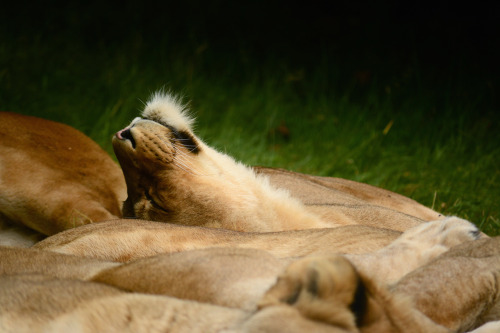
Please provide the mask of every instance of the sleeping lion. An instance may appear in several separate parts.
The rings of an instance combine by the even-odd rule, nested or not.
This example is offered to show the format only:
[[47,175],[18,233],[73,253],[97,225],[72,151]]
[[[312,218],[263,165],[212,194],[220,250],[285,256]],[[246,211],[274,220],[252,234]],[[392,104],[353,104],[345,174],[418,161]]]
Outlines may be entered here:
[[365,184],[337,178],[311,176],[284,170],[259,167],[249,168],[204,144],[192,131],[192,120],[177,99],[170,95],[156,94],[147,105],[142,118],[135,119],[130,126],[114,135],[113,145],[123,170],[92,140],[79,131],[66,125],[43,119],[7,112],[0,112],[0,134],[5,139],[0,141],[0,245],[29,246],[49,235],[85,224],[120,218],[124,212],[125,216],[184,225],[216,227],[238,231],[277,231],[357,225],[402,231],[426,221],[441,219],[441,215],[401,195]]
[[[500,319],[500,274],[500,238],[481,237],[475,226],[465,221],[452,218],[417,226],[406,232],[389,246],[365,255],[344,256],[332,254],[299,258],[277,258],[264,251],[250,248],[213,248],[147,257],[124,264],[56,253],[44,250],[0,247],[0,327],[7,332],[41,331],[60,332],[73,331],[170,332],[364,332],[369,333],[402,332],[466,332],[477,328],[476,333],[497,332],[500,323],[489,322]],[[108,252],[113,253],[113,241],[108,246]]]
[[126,186],[121,169],[99,145],[81,132],[67,125],[45,119],[8,112],[0,112],[0,245],[28,246],[48,235],[85,224],[113,219],[121,218],[121,206],[126,197]]
[[314,177],[276,169],[258,168],[252,169],[236,161],[229,156],[211,148],[195,135],[192,129],[193,119],[189,117],[186,107],[181,104],[178,98],[157,92],[147,104],[141,117],[134,119],[131,124],[113,137],[113,147],[125,175],[128,196],[123,206],[123,216],[188,225],[244,231],[264,232],[333,227],[357,224],[402,231],[426,221],[441,219],[441,215],[403,196],[371,186],[336,178]]
[[290,306],[296,309],[306,318],[343,328],[345,332],[364,332],[369,333],[402,332],[421,333],[434,332],[485,332],[492,333],[500,331],[500,237],[462,243],[429,263],[413,271],[388,288],[383,286],[367,273],[359,271],[355,265],[344,257],[337,255],[304,258],[289,265],[278,279],[276,284],[264,295],[259,304],[259,309],[277,306]]

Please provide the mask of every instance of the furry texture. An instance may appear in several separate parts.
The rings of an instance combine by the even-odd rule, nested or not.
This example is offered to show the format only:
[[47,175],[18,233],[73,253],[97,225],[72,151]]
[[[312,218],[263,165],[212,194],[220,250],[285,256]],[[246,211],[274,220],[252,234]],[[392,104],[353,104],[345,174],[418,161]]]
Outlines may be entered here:
[[[480,279],[474,285],[474,293],[464,293],[456,303],[454,293],[422,293],[411,286],[417,287],[422,275],[430,279],[426,284],[438,289],[464,288],[462,284],[471,280],[470,269],[477,269],[477,265],[464,264],[463,273],[455,272],[453,281],[432,272],[448,270],[447,258],[473,258],[478,256],[486,261],[482,266],[484,276],[498,269],[491,261],[498,260],[499,238],[466,242],[478,236],[474,227],[454,218],[419,226],[408,231],[387,247],[373,253],[373,257],[362,267],[344,256],[330,255],[300,258],[278,259],[263,251],[254,249],[216,248],[143,258],[126,264],[120,264],[66,255],[35,249],[0,248],[2,262],[0,276],[0,326],[6,331],[28,331],[43,328],[52,331],[79,330],[83,332],[112,329],[130,331],[192,331],[217,332],[221,330],[232,332],[372,332],[453,332],[446,327],[448,320],[471,329],[486,321],[499,319],[498,306],[498,291],[489,279]],[[375,274],[377,266],[389,266],[394,256],[405,260],[415,255],[423,260],[417,264],[423,274],[408,274],[392,288],[386,288],[385,277]],[[427,251],[439,255],[431,249],[457,245],[458,249],[452,254],[442,254],[437,260],[427,255],[417,256]],[[433,304],[437,299],[447,306],[447,311],[435,311]],[[400,275],[407,274],[407,268],[393,265],[392,269]],[[438,312],[441,316],[432,321],[427,312]],[[475,294],[488,295],[476,303]],[[481,305],[480,309],[468,306],[472,302]],[[150,246],[145,233],[143,247]],[[114,244],[111,240],[107,245],[112,253]],[[156,234],[156,230],[151,230],[149,240]],[[460,316],[454,315],[458,309],[463,309]],[[184,238],[184,242],[191,243],[192,239]],[[104,222],[99,225],[113,224],[113,222]],[[29,312],[24,306],[29,303]]]
[[[191,126],[193,121],[177,97],[159,92],[147,104],[143,113],[144,119],[137,119],[113,138],[113,147],[124,172],[127,184],[128,197],[124,204],[123,216],[188,225],[197,225],[241,231],[274,231],[316,228],[356,224],[369,225],[403,231],[426,220],[438,219],[440,215],[406,198],[390,192],[355,183],[349,185],[329,183],[320,177],[308,179],[298,174],[290,176],[298,181],[291,187],[298,192],[324,191],[328,201],[307,206],[291,194],[287,185],[281,186],[282,181],[273,179],[282,179],[283,173],[272,173],[260,168],[258,172],[211,148],[194,134]],[[384,196],[391,199],[380,200]]]
[[[421,223],[440,218],[438,214],[396,194],[357,183],[268,169],[253,170],[210,148],[192,133],[192,121],[179,99],[159,94],[148,103],[144,115],[147,119],[137,118],[113,139],[125,172],[129,196],[125,211],[157,220],[196,225],[192,227],[149,222],[120,220],[83,226],[51,236],[31,249],[0,247],[0,327],[7,332],[58,331],[183,332],[366,332],[462,332],[500,318],[499,238],[474,240],[482,236],[472,224],[456,218]],[[15,174],[0,179],[6,194],[0,197],[14,207],[20,202],[36,204],[18,209],[20,215],[46,212],[35,203],[59,201],[65,206],[81,204],[84,209],[94,208],[93,202],[70,196],[88,182],[70,172],[90,169],[99,181],[91,188],[101,201],[111,197],[99,186],[105,184],[116,190],[116,185],[103,168],[75,162],[83,154],[67,154],[69,138],[82,138],[70,129],[65,140],[47,140],[57,154],[35,154],[38,169],[47,162],[51,171],[57,171],[67,162],[71,169],[62,172],[71,181],[63,186],[61,174],[45,172],[39,180],[55,182],[59,197],[38,194],[26,200],[26,194],[42,185],[29,186],[37,177],[22,177],[24,186],[12,186]],[[313,228],[309,230],[267,233],[251,233],[201,228],[200,225],[246,231]],[[55,128],[64,131],[64,126],[50,124],[29,130],[52,137]],[[498,328],[498,322],[479,327],[478,332],[491,332]],[[52,230],[44,221],[34,219],[32,228]],[[0,156],[19,162],[16,149]],[[30,139],[20,135],[31,153]],[[338,251],[356,253],[342,256],[330,254]],[[333,229],[319,229],[322,225],[343,226]],[[369,225],[389,227],[394,230],[375,229]],[[65,214],[50,210],[53,218]],[[0,171],[3,175],[8,168],[2,163]],[[12,141],[5,141],[0,148],[5,149]],[[57,156],[71,160],[61,164]],[[28,160],[15,165],[31,166]],[[316,257],[296,258],[310,253]]]
[[189,113],[188,105],[183,103],[181,97],[173,94],[162,91],[158,91],[152,95],[152,96],[148,101],[142,114],[142,117],[165,124],[167,124],[179,130],[183,131],[192,132],[192,127],[194,123],[194,118]]
[[338,252],[354,254],[361,254],[376,251],[386,246],[400,236],[400,232],[377,228],[355,225],[324,229],[315,229],[266,233],[257,233],[239,232],[214,228],[194,227],[138,220],[117,220],[104,223],[88,225],[65,231],[47,238],[36,244],[34,248],[99,259],[125,262],[162,253],[173,253],[182,251],[218,247],[226,247],[251,248],[264,250],[279,258]]
[[[252,310],[263,291],[270,286],[283,267],[299,255],[346,252],[339,247],[335,248],[336,239],[327,236],[335,236],[336,230],[349,228],[352,235],[341,233],[338,238],[347,237],[353,241],[357,226],[320,230],[295,231],[266,234],[251,234],[230,232],[213,229],[193,228],[154,223],[134,223],[125,228],[122,223],[110,222],[85,226],[86,232],[77,236],[77,229],[53,236],[38,244],[35,248],[108,260],[130,261],[129,263],[100,273],[94,280],[129,290],[157,294],[163,294],[221,305]],[[451,247],[476,238],[477,227],[468,222],[454,218],[420,225],[407,231],[387,246],[362,254],[346,256],[363,274],[380,283],[388,284],[396,281],[409,272],[427,263]],[[370,243],[370,234],[358,238],[358,251],[363,251],[363,239]],[[153,258],[145,256],[163,252],[167,253]],[[289,254],[280,258],[271,253]],[[314,248],[303,244],[314,244],[316,251],[310,252]],[[190,251],[168,254],[181,249]],[[321,238],[315,238],[322,232]]]
[[[333,255],[321,257],[308,257],[291,264],[278,279],[276,284],[264,295],[260,302],[260,309],[287,304],[300,312],[304,317],[324,322],[329,322],[350,332],[382,333],[391,332],[496,332],[500,324],[498,320],[500,316],[500,298],[498,266],[500,262],[499,252],[500,238],[463,243],[459,248],[468,250],[476,248],[484,251],[480,258],[473,258],[469,252],[450,250],[451,256],[446,253],[408,275],[389,290],[374,277],[358,271],[356,267],[344,257]],[[384,264],[377,261],[373,266]],[[460,263],[455,262],[459,257]]]
[[[24,226],[43,235],[51,235],[60,231],[84,224],[117,218],[121,216],[121,203],[126,194],[124,178],[118,165],[94,142],[82,133],[66,125],[34,117],[4,112],[0,112],[0,186],[0,227],[3,229],[18,225]],[[29,244],[30,233],[26,231],[25,244]],[[11,241],[16,240],[12,235],[4,234]],[[17,244],[23,245],[20,239]]]

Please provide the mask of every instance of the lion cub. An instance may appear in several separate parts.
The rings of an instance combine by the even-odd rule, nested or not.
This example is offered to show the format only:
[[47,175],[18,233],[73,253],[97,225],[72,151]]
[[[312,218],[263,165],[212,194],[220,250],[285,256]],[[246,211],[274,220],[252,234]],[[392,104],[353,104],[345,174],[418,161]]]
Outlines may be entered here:
[[442,218],[439,214],[405,197],[367,185],[333,178],[307,176],[294,173],[262,168],[254,170],[211,148],[195,135],[192,129],[193,120],[178,99],[168,94],[156,93],[147,104],[141,117],[134,119],[131,124],[113,137],[113,146],[126,178],[128,197],[123,206],[123,216],[149,220],[235,230],[263,232],[332,227],[356,224],[387,228],[394,230],[403,231],[422,222]]

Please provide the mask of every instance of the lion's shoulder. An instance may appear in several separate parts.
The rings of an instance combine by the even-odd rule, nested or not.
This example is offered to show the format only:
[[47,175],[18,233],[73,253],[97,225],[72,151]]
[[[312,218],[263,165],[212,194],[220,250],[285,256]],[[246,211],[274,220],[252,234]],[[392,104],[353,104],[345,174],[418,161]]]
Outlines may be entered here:
[[0,135],[2,139],[0,143],[0,212],[5,222],[23,225],[47,235],[83,224],[115,218],[121,216],[121,201],[125,198],[126,188],[122,173],[119,167],[101,147],[83,133],[67,125],[35,117],[6,112],[0,112]]

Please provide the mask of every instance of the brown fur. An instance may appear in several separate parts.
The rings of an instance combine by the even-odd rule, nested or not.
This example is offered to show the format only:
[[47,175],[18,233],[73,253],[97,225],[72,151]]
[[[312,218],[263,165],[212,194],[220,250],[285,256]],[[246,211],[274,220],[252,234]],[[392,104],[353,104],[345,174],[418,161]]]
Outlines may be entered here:
[[84,224],[121,217],[121,203],[126,192],[124,180],[120,169],[98,145],[82,133],[66,125],[43,119],[0,111],[0,207],[0,229],[5,229],[13,225],[25,226],[44,235],[49,235]]
[[[455,331],[464,332],[473,329],[486,322],[500,319],[500,237],[493,238],[464,243],[450,250],[429,264],[418,269],[407,275],[393,288],[394,292],[414,295],[414,302],[417,308],[434,321]],[[430,295],[438,295],[431,302]]]
[[[255,172],[269,177],[271,184],[278,188],[286,189],[294,197],[298,199],[309,209],[320,213],[325,206],[335,206],[336,210],[354,221],[362,220],[371,225],[375,225],[377,220],[382,218],[373,218],[372,224],[366,214],[376,213],[373,207],[380,207],[382,211],[378,214],[395,214],[400,211],[402,219],[414,217],[426,221],[441,219],[442,215],[404,196],[384,189],[346,179],[331,177],[323,177],[303,174],[282,169],[261,167],[254,167]],[[334,217],[327,215],[332,213],[332,208],[329,208],[323,218],[330,220]],[[391,221],[385,221],[386,227],[390,228]]]
[[432,322],[412,306],[411,302],[407,297],[391,294],[377,284],[357,272],[353,265],[346,258],[339,256],[311,257],[292,263],[279,278],[277,282],[264,296],[260,303],[260,309],[281,304],[288,304],[298,310],[304,317],[331,324],[343,328],[347,331],[355,331],[376,333],[405,332],[447,332],[447,330]]
[[[238,307],[249,310],[253,309],[260,295],[271,285],[278,274],[293,258],[278,259],[268,252],[256,249],[257,243],[253,242],[254,247],[240,248],[229,247],[223,248],[213,247],[137,259],[127,264],[104,269],[94,274],[91,279],[131,291],[155,294],[161,294],[232,307]],[[350,260],[363,272],[374,279],[388,283],[397,280],[408,272],[426,263],[452,246],[475,238],[477,229],[471,224],[462,220],[451,218],[446,220],[432,222],[420,225],[406,232],[389,245],[374,252],[349,256]],[[108,239],[106,247],[109,253],[113,253],[117,243]],[[90,246],[100,247],[102,243],[91,238],[86,238]],[[148,232],[155,236],[160,229],[143,229],[142,237]],[[137,243],[121,236],[125,244]],[[155,246],[149,242],[142,245],[145,249]],[[183,241],[191,244],[190,237]],[[105,222],[95,226],[105,226]],[[330,250],[318,253],[331,253]],[[296,232],[291,232],[301,234],[301,230]]]
[[126,128],[113,136],[113,147],[124,173],[127,184],[128,197],[123,206],[124,216],[179,224],[229,229],[239,231],[252,231],[263,232],[331,227],[358,224],[385,228],[402,231],[415,226],[422,222],[442,218],[439,214],[409,199],[391,192],[355,182],[323,177],[315,177],[273,169],[259,168],[254,170],[234,161],[231,157],[216,151],[202,142],[191,130],[192,119],[186,117],[184,109],[169,95],[157,95],[146,105],[142,118],[137,118]]
[[305,318],[296,310],[290,307],[277,306],[254,312],[250,312],[202,303],[177,299],[172,297],[131,293],[98,283],[65,279],[56,279],[39,275],[17,275],[13,276],[0,276],[0,325],[3,333],[52,332],[56,333],[77,332],[87,333],[100,332],[123,332],[144,333],[167,332],[197,332],[210,333],[214,332],[267,333],[285,332],[290,333],[317,332],[322,333],[346,333],[345,330]]
[[118,263],[104,261],[62,254],[53,252],[34,249],[0,246],[0,258],[2,258],[0,266],[0,275],[37,274],[43,275],[54,278],[87,280],[104,270],[116,267]]
[[[439,266],[443,272],[449,268],[446,258],[456,258],[472,251],[485,254],[480,260],[495,258],[498,265],[498,250],[484,253],[485,248],[498,248],[498,239],[486,239],[462,244],[454,255],[445,254],[420,269],[422,274],[408,274],[392,289],[386,288],[379,278],[358,269],[345,257],[332,255],[293,260],[282,274],[278,272],[288,263],[254,249],[225,249],[215,248],[146,258],[124,265],[120,265],[32,249],[0,248],[3,270],[0,274],[0,326],[5,332],[42,331],[61,332],[78,329],[84,332],[118,330],[143,332],[160,331],[189,332],[195,331],[214,332],[225,329],[231,332],[302,332],[306,330],[317,332],[453,332],[429,314],[439,312],[442,316],[471,329],[486,321],[499,319],[497,287],[486,279],[480,279],[471,287],[480,297],[471,292],[463,294],[457,303],[456,289],[471,281],[470,269],[477,269],[477,265],[464,264],[462,271],[455,271],[452,281],[428,268]],[[450,290],[450,293],[421,292],[421,275],[438,290]],[[499,269],[488,260],[483,266],[484,276]],[[253,311],[255,304],[267,287],[273,284],[276,275],[280,276],[277,282],[259,301],[259,310]],[[384,264],[383,257],[371,261],[373,267]],[[485,327],[476,332],[492,332],[498,325],[491,328]],[[417,246],[414,253],[425,249]],[[456,316],[457,308],[463,310]],[[86,272],[90,267],[94,272]],[[430,235],[424,232],[421,237]]]
[[198,301],[223,306],[248,310],[254,310],[259,297],[273,284],[277,276],[291,260],[278,259],[264,251],[253,249],[221,248],[210,248],[156,256],[142,259],[110,269],[105,270],[94,277],[93,281],[99,282],[118,287],[125,290],[143,293],[172,296],[178,298]]
[[[411,307],[411,301],[405,296],[396,297],[377,287],[367,284],[366,290],[370,291],[368,308],[363,326],[350,329],[340,324],[331,325],[329,320],[311,320],[295,307],[279,302],[275,304],[268,304],[255,312],[250,312],[164,296],[129,293],[98,283],[66,279],[56,279],[41,275],[0,276],[0,326],[3,332],[89,332],[132,332],[137,333],[148,332],[249,332],[287,332],[352,333],[403,332],[407,333],[428,332],[453,332],[432,322],[416,310]],[[499,326],[497,322],[475,330],[475,333],[494,333]],[[338,310],[345,309],[345,305],[340,302]]]
[[408,230],[402,234],[399,238],[387,246],[375,252],[366,254],[348,255],[348,257],[363,274],[370,276],[379,281],[383,281],[388,284],[398,281],[400,277],[410,272],[452,248],[458,245],[473,239],[486,238],[488,237],[480,233],[476,226],[467,221],[454,217],[449,217],[444,219],[423,224]]
[[[473,332],[496,332],[500,326],[500,291],[498,287],[500,278],[500,237],[464,243],[458,247],[457,252],[453,249],[400,280],[393,288],[388,289],[371,277],[359,272],[345,257],[338,256],[308,257],[291,264],[279,278],[277,282],[264,296],[260,302],[260,308],[264,308],[287,304],[297,309],[304,317],[333,324],[349,331],[355,331],[375,333],[380,332],[463,332],[478,328]],[[479,326],[490,321],[498,321],[482,327]],[[477,257],[470,253],[483,253]]]
[[[366,185],[340,179],[308,176],[277,169],[257,168],[252,170],[211,149],[192,133],[189,120],[175,109],[173,115],[164,110],[164,96],[146,106],[145,120],[135,120],[129,129],[136,145],[121,130],[114,139],[114,146],[126,176],[128,195],[124,212],[174,224],[121,220],[86,225],[51,236],[31,249],[0,247],[0,327],[6,332],[65,331],[210,332],[224,330],[230,332],[450,332],[470,330],[500,317],[498,282],[500,242],[488,239],[463,243],[478,236],[477,229],[467,222],[452,218],[425,224],[420,222],[441,219],[440,215],[402,196]],[[123,191],[123,181],[115,165],[99,147],[81,133],[64,125],[21,115],[0,113],[0,134],[10,138],[0,145],[0,224],[4,227],[17,223],[24,233],[35,229],[34,239],[85,223],[118,218],[118,199]],[[15,175],[20,164],[29,172],[30,182]],[[9,244],[29,244],[30,240],[8,235]],[[477,329],[482,332],[498,329],[499,322]],[[179,145],[179,134],[197,147]],[[261,296],[275,283],[261,300],[259,310],[254,310]],[[288,258],[312,254],[317,256],[302,259]],[[75,220],[75,212],[82,213],[86,216]],[[261,233],[237,231],[278,231]]]
[[65,279],[58,279],[37,275],[0,276],[0,326],[4,332],[107,332],[217,332],[244,321],[249,316],[243,311],[194,302],[180,300],[169,297],[127,293],[103,284]]
[[397,238],[402,233],[385,229],[354,225],[328,229],[317,229],[288,231],[269,233],[248,233],[219,229],[185,226],[138,220],[118,220],[83,226],[68,230],[50,237],[38,243],[33,247],[63,253],[115,261],[128,261],[161,253],[170,253],[188,250],[216,247],[230,247],[253,248],[265,250],[278,257],[305,256],[304,255],[337,252],[358,254],[375,251],[387,245]]

